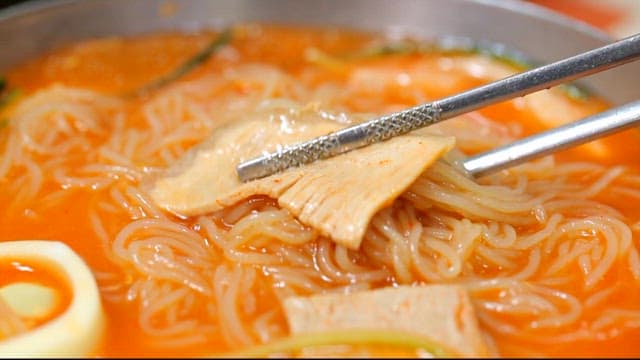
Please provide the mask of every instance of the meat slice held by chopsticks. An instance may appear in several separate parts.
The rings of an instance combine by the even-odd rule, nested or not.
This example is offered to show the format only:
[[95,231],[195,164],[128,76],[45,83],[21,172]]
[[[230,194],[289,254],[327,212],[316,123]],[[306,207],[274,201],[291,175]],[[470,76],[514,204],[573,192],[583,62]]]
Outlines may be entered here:
[[236,173],[236,165],[266,151],[270,152],[291,144],[307,140],[342,128],[344,124],[327,119],[326,113],[308,108],[267,116],[251,117],[216,130],[204,141],[192,149],[151,184],[150,195],[159,206],[169,211],[184,215],[198,215],[218,210],[254,195],[266,195],[278,200],[278,204],[289,211],[302,223],[316,229],[323,235],[351,249],[358,249],[371,218],[376,212],[389,205],[403,192],[435,161],[454,146],[455,138],[431,135],[405,135],[322,161],[246,183],[241,182]]

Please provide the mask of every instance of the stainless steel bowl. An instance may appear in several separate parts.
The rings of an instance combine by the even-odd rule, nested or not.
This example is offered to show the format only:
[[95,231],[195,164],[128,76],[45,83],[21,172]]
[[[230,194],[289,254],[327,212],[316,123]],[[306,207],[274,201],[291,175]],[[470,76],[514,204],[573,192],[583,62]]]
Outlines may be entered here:
[[[380,0],[97,0],[90,1],[70,0],[50,1],[40,0],[8,8],[0,13],[0,69],[4,69],[18,62],[55,47],[84,39],[112,35],[132,35],[162,29],[194,30],[205,27],[219,27],[230,23],[251,21],[347,27],[378,31],[409,33],[428,40],[446,38],[470,38],[476,41],[492,43],[526,54],[537,62],[546,63],[610,42],[611,38],[589,26],[523,1],[513,0]],[[639,98],[640,92],[637,82],[640,75],[640,63],[633,63],[584,79],[582,83],[615,103],[623,103]],[[167,4],[176,10],[170,15],[162,13]]]

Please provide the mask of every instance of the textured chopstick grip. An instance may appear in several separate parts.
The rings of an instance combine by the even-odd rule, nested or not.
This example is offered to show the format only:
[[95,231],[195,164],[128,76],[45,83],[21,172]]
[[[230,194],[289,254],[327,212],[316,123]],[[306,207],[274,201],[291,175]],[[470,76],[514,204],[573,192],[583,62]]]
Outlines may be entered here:
[[247,181],[267,176],[292,167],[298,167],[319,160],[328,158],[364,146],[382,141],[401,135],[440,121],[440,109],[433,103],[421,105],[404,111],[385,116],[313,139],[309,141],[296,144],[265,156],[253,159],[241,164],[236,168],[241,181]]

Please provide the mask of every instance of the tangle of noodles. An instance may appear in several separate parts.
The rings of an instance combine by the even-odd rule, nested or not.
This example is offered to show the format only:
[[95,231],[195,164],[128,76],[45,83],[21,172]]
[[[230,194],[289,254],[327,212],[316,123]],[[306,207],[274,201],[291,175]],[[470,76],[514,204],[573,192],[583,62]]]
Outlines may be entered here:
[[[300,59],[293,65],[285,62],[300,47],[329,47],[327,39],[310,30],[249,26],[225,49],[191,75],[148,96],[128,100],[76,84],[39,85],[10,110],[10,124],[0,131],[0,172],[3,239],[42,235],[62,238],[83,254],[94,270],[115,330],[109,336],[104,354],[196,354],[202,351],[224,351],[277,340],[288,334],[280,302],[288,296],[335,292],[346,293],[400,284],[459,283],[469,288],[483,331],[501,354],[547,354],[541,344],[571,352],[571,344],[594,344],[628,334],[640,334],[640,258],[637,241],[640,213],[617,198],[640,201],[640,175],[633,164],[613,166],[588,156],[549,157],[480,179],[470,179],[444,158],[427,170],[399,199],[374,217],[358,252],[336,244],[297,221],[271,198],[253,197],[217,212],[194,217],[179,217],[155,207],[141,183],[168,166],[217,127],[249,115],[268,117],[282,110],[314,105],[329,119],[346,122],[409,104],[395,95],[395,83],[368,90],[348,79],[349,69],[365,65],[383,85],[395,68],[424,61],[433,75],[446,74],[470,85],[484,81],[446,63],[456,56],[473,58],[480,55],[394,55],[351,63],[337,70]],[[512,141],[534,127],[535,117],[520,108],[520,99],[489,111],[478,112],[434,126],[427,131],[456,135],[459,147],[449,156],[462,156]],[[358,40],[345,32],[333,51],[368,47],[381,39]],[[61,58],[79,56],[91,49],[80,47],[65,50],[36,66],[56,66]],[[145,46],[144,41],[188,42],[191,35],[158,35],[128,43]],[[424,98],[437,96],[416,84],[403,85],[403,91]],[[269,48],[270,41],[292,42],[289,52]],[[3,318],[0,328],[19,328],[19,324]],[[19,85],[22,76],[18,67],[13,76]],[[61,230],[47,230],[59,221]]]

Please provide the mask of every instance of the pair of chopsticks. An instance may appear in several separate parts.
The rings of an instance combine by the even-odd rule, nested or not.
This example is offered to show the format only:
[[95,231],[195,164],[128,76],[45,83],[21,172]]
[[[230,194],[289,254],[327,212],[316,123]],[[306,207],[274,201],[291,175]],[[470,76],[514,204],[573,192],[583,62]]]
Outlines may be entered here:
[[[243,182],[267,176],[284,170],[327,158],[413,131],[418,129],[483,107],[548,88],[630,62],[640,58],[640,33],[607,45],[490,83],[443,99],[420,105],[389,115],[381,117],[285,148],[276,152],[247,161],[237,166],[237,173]],[[590,141],[629,128],[640,122],[640,100],[606,111],[573,123],[550,130],[466,159],[461,165],[473,176],[479,176],[522,163],[529,160]]]

